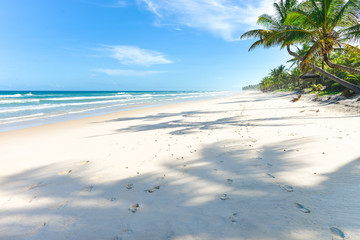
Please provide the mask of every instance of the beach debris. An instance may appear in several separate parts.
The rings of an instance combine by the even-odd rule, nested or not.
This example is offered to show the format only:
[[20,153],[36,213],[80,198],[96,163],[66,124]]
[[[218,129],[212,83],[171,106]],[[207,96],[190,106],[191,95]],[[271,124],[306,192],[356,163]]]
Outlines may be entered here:
[[58,175],[66,175],[71,173],[73,171],[71,170],[65,170],[67,171],[59,172]]
[[269,168],[273,166],[272,165],[271,163],[267,163],[267,167]]
[[44,186],[43,182],[40,182],[33,184],[26,187],[29,191],[30,190],[40,187]]
[[272,178],[275,178],[275,176],[271,175],[273,174],[267,173],[267,177],[268,176]]
[[311,211],[307,208],[303,206],[303,205],[298,203],[294,203],[294,206],[304,213],[310,213]]
[[133,188],[133,184],[131,184],[133,183],[129,184],[125,187],[128,189],[132,189]]
[[280,188],[288,192],[293,192],[293,187],[288,185],[279,185]]
[[107,200],[111,202],[117,201],[116,200],[116,198],[114,197],[112,197]]
[[160,186],[156,186],[151,189],[144,190],[145,192],[152,193],[157,190],[160,189]]
[[227,184],[232,184],[234,182],[232,181],[234,180],[230,179],[225,180],[227,181]]
[[345,235],[344,232],[339,229],[340,228],[334,227],[330,227],[330,231],[334,237],[342,239],[345,239]]
[[230,217],[231,218],[229,218],[232,223],[233,221],[233,223],[238,221],[237,215],[239,215],[237,213],[233,213]]
[[299,94],[297,98],[293,98],[293,99],[289,101],[294,103],[300,100],[301,96],[301,94]]
[[226,194],[222,194],[220,198],[222,200],[227,200],[231,198]]
[[140,209],[140,205],[137,203],[133,204],[132,204],[129,209],[129,211],[132,211],[130,212],[135,213],[138,209],[139,207]]

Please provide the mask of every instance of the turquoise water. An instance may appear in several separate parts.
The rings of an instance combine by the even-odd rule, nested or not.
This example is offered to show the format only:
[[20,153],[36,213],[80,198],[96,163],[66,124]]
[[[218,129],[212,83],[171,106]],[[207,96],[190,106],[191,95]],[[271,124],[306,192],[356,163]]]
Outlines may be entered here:
[[147,105],[156,105],[171,102],[178,102],[190,100],[213,98],[218,96],[225,95],[226,92],[181,91],[161,92],[151,91],[147,92],[127,91],[105,91],[107,92],[84,91],[0,91],[0,132],[4,131],[54,122],[79,118],[88,116],[97,115]]

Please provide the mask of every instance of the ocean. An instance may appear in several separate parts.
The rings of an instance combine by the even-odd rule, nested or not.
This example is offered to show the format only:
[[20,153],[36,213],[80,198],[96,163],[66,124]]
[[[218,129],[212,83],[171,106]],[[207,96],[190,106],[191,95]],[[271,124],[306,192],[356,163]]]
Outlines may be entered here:
[[169,103],[213,98],[229,94],[226,92],[186,91],[171,91],[167,92],[161,91],[0,91],[0,132],[28,127],[41,125],[54,122],[76,119],[130,109],[164,104]]

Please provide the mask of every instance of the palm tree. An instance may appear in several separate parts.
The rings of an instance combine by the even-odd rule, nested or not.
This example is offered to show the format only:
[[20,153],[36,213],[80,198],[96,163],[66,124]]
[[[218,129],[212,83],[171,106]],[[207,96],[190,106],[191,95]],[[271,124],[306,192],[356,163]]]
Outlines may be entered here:
[[288,82],[287,80],[287,76],[288,74],[285,66],[284,65],[280,65],[279,67],[272,69],[270,75],[274,80],[279,90],[280,89],[284,87],[285,84],[286,86]]
[[[260,46],[267,47],[277,46],[286,47],[289,54],[318,72],[332,80],[360,94],[360,87],[331,74],[311,63],[310,61],[320,57],[323,57],[327,64],[332,64],[328,57],[333,50],[335,45],[342,43],[345,45],[347,50],[355,51],[356,47],[346,43],[347,40],[356,39],[360,34],[357,29],[349,26],[349,22],[353,22],[358,19],[354,16],[354,9],[359,9],[358,0],[349,0],[345,5],[343,0],[323,0],[319,1],[313,0],[309,0],[298,6],[296,0],[282,0],[278,3],[273,3],[276,11],[275,16],[263,15],[260,16],[257,23],[265,26],[265,29],[258,29],[249,31],[243,34],[241,38],[247,38],[254,37],[260,39],[254,42],[248,51]],[[309,42],[313,44],[303,58],[291,50],[290,45],[299,44]],[[346,26],[343,30],[343,39],[336,37],[335,31],[335,27],[341,27],[342,25]],[[311,22],[313,17],[309,14],[315,15],[319,18],[316,24]],[[311,11],[312,8],[319,8],[319,4],[324,11]],[[340,11],[333,9],[341,6]],[[320,14],[329,14],[321,18]],[[328,21],[335,16],[336,20]],[[325,28],[323,32],[317,28]],[[311,29],[311,24],[314,24],[314,29]]]
[[276,36],[278,33],[288,29],[288,27],[285,22],[289,14],[297,8],[297,0],[285,0],[280,0],[279,3],[274,2],[273,5],[275,9],[275,15],[273,16],[266,14],[261,15],[258,19],[257,24],[265,26],[265,29],[259,29],[251,30],[245,33],[241,37],[241,39],[250,38],[260,38],[253,43],[249,49],[249,51],[253,50],[257,47],[261,46],[266,47],[271,47],[277,45],[282,45],[283,40],[280,35]]
[[296,9],[290,13],[285,21],[285,24],[294,26],[287,32],[294,35],[294,43],[298,42],[299,43],[310,42],[311,46],[309,50],[302,60],[306,63],[311,59],[318,58],[322,58],[329,67],[338,69],[360,75],[360,70],[355,68],[334,63],[330,59],[330,55],[334,50],[336,48],[341,48],[348,52],[355,52],[360,53],[360,49],[350,44],[349,45],[349,40],[354,39],[355,35],[350,29],[353,29],[354,25],[359,24],[358,20],[359,20],[358,14],[360,1],[356,0],[323,0],[319,1],[313,0],[308,0],[303,3]]
[[295,81],[297,84],[297,86],[300,86],[300,77],[302,74],[302,73],[299,67],[296,67],[292,69],[290,73],[290,76],[289,76],[291,80],[294,84],[295,87]]
[[[306,43],[302,45],[301,48],[300,48],[296,46],[297,50],[296,53],[302,58],[304,57],[309,50],[310,48],[308,44],[309,43]],[[288,68],[292,68],[296,63],[297,67],[303,68],[307,65],[304,64],[296,58],[295,57],[291,59],[286,62],[291,63],[292,63],[290,67]]]

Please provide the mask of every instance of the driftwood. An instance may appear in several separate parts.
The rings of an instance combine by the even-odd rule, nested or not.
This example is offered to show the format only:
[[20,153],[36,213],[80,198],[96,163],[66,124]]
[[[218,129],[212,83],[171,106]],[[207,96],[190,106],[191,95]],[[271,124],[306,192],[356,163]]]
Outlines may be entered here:
[[301,93],[300,96],[299,94],[297,98],[293,98],[292,100],[289,100],[294,103],[295,102],[299,101],[301,97]]

